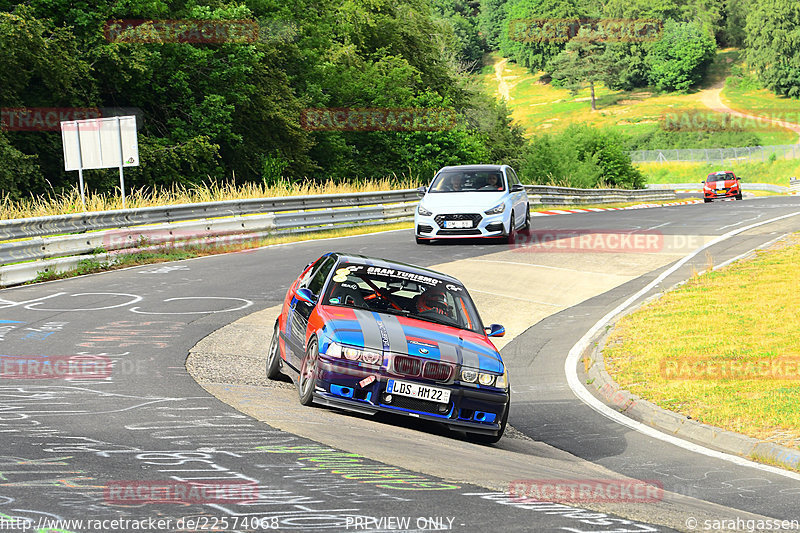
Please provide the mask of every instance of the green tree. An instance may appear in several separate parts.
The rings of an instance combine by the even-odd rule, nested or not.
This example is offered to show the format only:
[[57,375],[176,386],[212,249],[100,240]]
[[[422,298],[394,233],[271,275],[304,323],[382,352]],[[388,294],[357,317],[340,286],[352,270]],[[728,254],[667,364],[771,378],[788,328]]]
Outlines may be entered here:
[[506,10],[508,4],[507,0],[480,0],[480,6],[479,25],[487,46],[488,50],[498,50],[500,46],[500,37],[503,26],[507,23]]
[[589,85],[591,98],[591,109],[596,110],[595,84],[614,77],[617,70],[616,64],[612,61],[613,57],[606,53],[607,36],[601,31],[595,31],[589,28],[582,28],[577,36],[569,41],[565,49],[548,63],[547,69],[550,73],[554,82],[569,89],[573,95],[578,93],[585,85]]
[[750,0],[725,0],[724,12],[725,16],[724,26],[719,41],[724,46],[735,47],[739,48],[744,47],[746,35],[745,31],[747,15],[751,4]]
[[6,199],[17,200],[30,191],[35,190],[37,182],[41,180],[41,173],[36,161],[36,157],[32,155],[26,155],[15,148],[9,141],[6,135],[0,130],[0,201]]
[[506,21],[501,30],[500,39],[500,53],[534,72],[544,68],[548,61],[560,53],[565,47],[570,35],[570,27],[575,28],[580,19],[588,16],[587,8],[577,0],[508,0]]
[[749,65],[755,70],[760,81],[777,94],[796,98],[800,97],[800,3],[793,0],[756,0],[751,3],[746,25],[746,58]]
[[716,44],[711,32],[696,22],[677,22],[669,20],[665,23],[662,38],[651,44],[646,60],[648,66],[650,82],[659,90],[685,90],[700,82],[715,54]]

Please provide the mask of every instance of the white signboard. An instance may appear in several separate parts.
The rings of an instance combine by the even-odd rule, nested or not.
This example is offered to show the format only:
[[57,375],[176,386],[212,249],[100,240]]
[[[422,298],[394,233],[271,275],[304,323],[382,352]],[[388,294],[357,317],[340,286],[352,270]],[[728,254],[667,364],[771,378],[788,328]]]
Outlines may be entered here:
[[62,137],[64,153],[65,170],[70,171],[78,170],[139,166],[138,146],[135,116],[126,116],[61,122]]
[[113,168],[117,167],[120,171],[120,184],[123,206],[125,206],[125,194],[123,172],[123,167],[138,166],[139,162],[137,133],[135,116],[114,117],[61,122],[61,126],[65,171],[78,170],[81,197],[84,202],[83,170],[90,169]]

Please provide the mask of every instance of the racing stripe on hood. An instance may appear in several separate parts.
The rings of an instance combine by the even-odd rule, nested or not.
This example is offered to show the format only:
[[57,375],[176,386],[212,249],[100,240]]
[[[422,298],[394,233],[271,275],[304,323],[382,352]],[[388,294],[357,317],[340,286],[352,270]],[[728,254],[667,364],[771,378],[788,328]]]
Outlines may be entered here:
[[467,348],[461,347],[462,357],[462,365],[467,367],[476,368],[485,368],[481,364],[480,359],[480,355],[476,352]]
[[382,314],[379,318],[382,322],[386,330],[388,337],[390,347],[386,347],[385,349],[398,353],[407,354],[409,349],[406,336],[402,326],[396,316],[387,314]]
[[460,351],[456,345],[446,342],[438,341],[437,343],[439,347],[440,357],[441,361],[456,363],[457,364],[461,362],[461,359],[458,352]]
[[437,344],[440,352],[440,360],[454,362],[470,367],[497,372],[502,372],[503,364],[497,352],[470,340],[459,341],[458,336],[438,330],[435,325],[423,328],[417,325],[400,321],[408,338],[413,339],[424,339],[428,342]]
[[359,309],[355,309],[354,312],[362,331],[364,340],[363,347],[378,350],[382,350],[384,345],[379,327],[376,321],[376,315],[371,312]]

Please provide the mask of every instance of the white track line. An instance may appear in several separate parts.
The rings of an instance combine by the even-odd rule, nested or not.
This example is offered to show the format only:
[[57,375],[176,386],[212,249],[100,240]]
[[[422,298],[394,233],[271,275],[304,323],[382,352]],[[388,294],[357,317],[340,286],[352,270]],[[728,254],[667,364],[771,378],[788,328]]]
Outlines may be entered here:
[[602,415],[620,424],[651,437],[674,445],[690,451],[743,466],[749,467],[800,481],[800,473],[790,471],[768,465],[761,464],[735,455],[716,451],[662,432],[650,426],[634,420],[609,407],[592,395],[583,385],[577,375],[577,367],[581,356],[593,337],[610,321],[658,284],[702,251],[731,237],[758,226],[799,215],[800,211],[757,223],[725,233],[687,255],[621,304],[601,318],[571,349],[566,359],[564,369],[570,389],[584,403]]

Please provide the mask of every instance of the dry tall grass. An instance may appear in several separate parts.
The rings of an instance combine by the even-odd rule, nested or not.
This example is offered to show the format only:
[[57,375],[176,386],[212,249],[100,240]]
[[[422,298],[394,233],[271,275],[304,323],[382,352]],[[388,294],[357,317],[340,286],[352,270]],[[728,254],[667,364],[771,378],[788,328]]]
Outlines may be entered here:
[[[356,180],[347,183],[302,181],[298,182],[282,181],[272,185],[261,183],[250,183],[238,185],[228,182],[194,186],[175,185],[165,188],[142,188],[131,190],[126,197],[126,208],[135,208],[205,202],[299,195],[328,194],[335,194],[416,188],[421,184],[415,180],[406,178],[393,178],[376,180]],[[84,212],[77,185],[61,194],[53,194],[14,201],[7,195],[0,196],[0,219],[12,219]],[[121,197],[117,194],[90,192],[86,195],[86,211],[100,211],[122,209]]]

